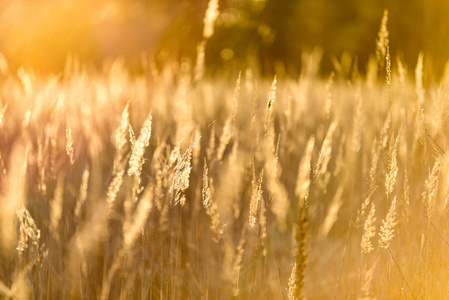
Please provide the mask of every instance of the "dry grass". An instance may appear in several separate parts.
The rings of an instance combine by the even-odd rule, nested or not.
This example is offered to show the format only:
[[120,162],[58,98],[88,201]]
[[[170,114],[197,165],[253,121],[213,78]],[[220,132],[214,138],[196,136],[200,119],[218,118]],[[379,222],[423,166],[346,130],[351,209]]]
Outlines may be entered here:
[[[317,76],[320,51],[303,54],[303,72],[299,78],[276,77],[267,81],[249,69],[232,77],[204,78],[204,44],[196,68],[186,62],[168,64],[158,70],[153,64],[141,75],[131,75],[119,59],[99,73],[69,64],[60,76],[38,76],[30,70],[5,71],[0,78],[0,298],[61,299],[277,299],[410,298],[443,299],[449,297],[449,251],[447,214],[449,194],[449,161],[446,154],[449,98],[449,71],[439,83],[423,84],[423,54],[418,57],[414,81],[403,63],[390,57],[386,13],[382,21],[377,44],[377,57],[370,60],[366,77],[346,64],[339,64],[335,74],[324,80]],[[216,0],[210,2],[204,39],[211,37],[218,8]]]

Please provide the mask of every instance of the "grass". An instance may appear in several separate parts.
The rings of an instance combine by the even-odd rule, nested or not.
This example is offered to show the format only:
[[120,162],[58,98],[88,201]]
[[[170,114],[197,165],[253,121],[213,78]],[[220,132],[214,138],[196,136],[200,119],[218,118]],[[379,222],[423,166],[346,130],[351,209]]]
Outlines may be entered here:
[[344,63],[326,80],[318,76],[318,51],[303,55],[303,71],[299,78],[262,78],[248,69],[229,80],[224,76],[215,78],[204,77],[204,52],[198,55],[203,58],[198,65],[170,63],[159,69],[153,66],[141,74],[131,74],[119,59],[100,72],[68,63],[64,72],[56,76],[43,76],[21,68],[16,72],[3,68],[0,77],[0,242],[0,298],[61,299],[270,299],[413,298],[443,299],[449,297],[448,225],[445,218],[449,204],[449,161],[446,154],[449,99],[449,72],[437,83],[423,85],[423,56],[419,55],[414,78],[401,61],[390,58],[385,13],[377,44],[378,59],[371,60],[366,77]]

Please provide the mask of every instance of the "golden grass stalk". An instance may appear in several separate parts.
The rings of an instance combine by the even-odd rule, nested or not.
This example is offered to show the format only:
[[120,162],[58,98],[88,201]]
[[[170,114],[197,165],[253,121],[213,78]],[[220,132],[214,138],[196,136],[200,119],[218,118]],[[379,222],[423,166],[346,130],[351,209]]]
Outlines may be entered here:
[[418,105],[423,105],[425,100],[424,96],[425,92],[423,85],[423,60],[424,56],[422,52],[420,52],[418,58],[415,70],[415,89],[418,99]]
[[209,183],[208,171],[207,162],[205,158],[204,160],[203,178],[202,193],[202,202],[204,207],[206,208],[210,206],[211,202],[211,197],[212,199]]
[[300,202],[300,207],[307,203],[307,200],[309,196],[309,192],[311,180],[310,181],[311,169],[311,159],[313,150],[315,143],[315,137],[312,135],[309,139],[303,156],[300,163],[296,185],[295,193],[301,203]]
[[334,72],[332,72],[329,78],[325,88],[325,92],[326,100],[324,108],[324,118],[325,120],[329,120],[331,118],[332,106],[332,90],[334,78],[335,75]]
[[391,58],[390,53],[389,46],[387,46],[386,57],[386,84],[389,89],[391,86],[392,79],[391,68]]
[[202,42],[197,45],[197,53],[195,65],[194,70],[194,80],[197,81],[203,78],[205,71],[205,50],[206,42],[204,39]]
[[208,158],[209,162],[213,161],[215,150],[216,145],[215,128],[215,123],[212,123],[211,127],[211,131],[209,141],[208,146],[206,150],[207,160]]
[[375,205],[372,201],[370,211],[365,221],[364,227],[364,231],[361,242],[362,253],[367,254],[374,250],[374,247],[371,240],[375,235],[376,228],[375,224],[376,220],[375,213]]
[[115,145],[116,151],[114,157],[113,174],[117,174],[121,168],[122,161],[126,153],[126,146],[128,142],[127,136],[129,129],[129,103],[128,101],[122,113],[120,125],[116,130],[115,141]]
[[382,66],[384,65],[386,55],[387,51],[387,47],[389,46],[389,32],[387,27],[388,17],[388,10],[384,10],[380,28],[378,32],[378,37],[376,41],[376,54],[378,63]]
[[292,269],[292,272],[290,276],[288,287],[288,295],[289,299],[302,299],[301,292],[305,282],[305,274],[304,274],[307,263],[308,254],[306,249],[307,245],[308,237],[308,224],[307,213],[304,208],[300,208],[298,216],[296,223],[297,227],[295,238],[296,245],[294,251],[296,252],[295,259],[295,263]]
[[109,210],[109,213],[111,213],[118,193],[123,182],[123,178],[125,171],[122,169],[117,172],[114,176],[108,188],[107,195],[107,202]]
[[204,19],[203,38],[207,39],[213,36],[214,32],[214,28],[215,22],[219,14],[219,9],[218,0],[209,0],[208,6],[205,15]]
[[41,236],[40,231],[37,227],[34,220],[27,209],[23,206],[20,210],[16,211],[16,214],[19,221],[19,238],[17,246],[17,251],[20,259],[22,257],[27,248],[31,253],[33,263],[37,263],[41,260],[40,241]]
[[357,95],[357,100],[356,109],[353,120],[353,125],[352,138],[351,145],[352,151],[357,154],[360,150],[362,145],[362,136],[363,128],[365,124],[365,121],[363,113],[363,101],[360,95]]
[[397,221],[396,218],[396,200],[397,198],[395,197],[392,202],[389,209],[387,214],[386,219],[382,220],[382,225],[380,229],[379,235],[380,237],[379,243],[381,248],[387,249],[389,246],[391,241],[394,237],[394,232]]
[[172,183],[169,190],[170,198],[170,203],[174,205],[178,204],[182,198],[182,194],[189,186],[190,173],[192,168],[191,163],[192,153],[194,148],[197,144],[201,138],[201,136],[196,139],[186,151],[182,157],[178,158],[175,168],[175,172],[173,178]]
[[365,218],[368,211],[368,208],[371,202],[371,198],[374,192],[374,190],[372,190],[365,199],[363,203],[362,201],[361,207],[358,211],[357,213],[356,224],[357,227],[361,226],[362,222],[367,219],[365,219]]
[[150,113],[146,119],[143,124],[138,138],[135,142],[135,146],[133,147],[132,152],[129,163],[129,168],[127,172],[129,176],[135,175],[135,176],[139,177],[141,173],[142,167],[144,163],[144,154],[147,147],[148,147],[151,134],[152,117]]
[[79,193],[75,209],[75,216],[76,216],[78,220],[80,217],[82,208],[87,198],[87,194],[89,182],[89,178],[90,174],[89,167],[87,164],[83,172],[81,182]]
[[291,274],[289,278],[288,285],[288,290],[287,288],[288,293],[287,296],[289,300],[297,300],[301,298],[297,297],[297,284],[298,280],[297,275],[297,269],[296,262],[295,262],[292,269]]
[[398,171],[398,161],[397,163],[398,148],[399,140],[401,132],[400,130],[395,140],[392,136],[390,141],[389,150],[389,154],[387,170],[385,183],[387,198],[389,198],[389,197],[392,192],[394,188]]
[[333,122],[329,127],[327,134],[323,142],[320,152],[316,167],[314,171],[314,182],[318,181],[319,176],[323,174],[327,171],[328,164],[332,156],[332,145],[333,135],[336,129],[338,124],[337,122]]
[[371,163],[369,173],[369,193],[371,194],[377,187],[377,178],[376,180],[377,174],[377,167],[379,158],[380,150],[381,150],[378,144],[376,139],[375,138],[371,152]]
[[427,219],[430,219],[432,216],[438,192],[440,172],[441,158],[438,158],[435,163],[428,177],[425,182],[424,186],[424,190],[422,194],[422,199],[425,209],[425,215]]
[[241,76],[239,72],[239,74],[238,79],[237,79],[233,97],[233,104],[232,111],[230,115],[227,119],[221,136],[220,137],[219,145],[217,151],[217,160],[220,161],[222,160],[224,152],[231,139],[233,135],[233,129],[236,115],[237,111],[237,105],[239,96]]
[[233,264],[233,269],[235,273],[236,282],[236,286],[234,287],[233,296],[236,297],[239,295],[240,291],[239,282],[240,277],[240,273],[243,267],[243,258],[245,250],[245,242],[246,242],[244,234],[242,234],[238,245],[236,251]]
[[218,212],[216,204],[213,200],[213,196],[210,184],[210,179],[208,175],[208,169],[206,160],[204,160],[203,180],[202,195],[202,202],[207,214],[211,219],[210,227],[216,235],[215,242],[223,235],[223,227],[220,221],[220,215]]
[[402,212],[403,221],[406,223],[410,222],[409,221],[410,205],[410,191],[409,176],[407,170],[405,170],[404,181],[403,193],[401,206],[402,206],[401,212]]
[[362,295],[362,297],[358,299],[361,300],[368,300],[373,299],[371,295],[371,288],[374,272],[374,271],[376,267],[376,263],[369,268],[370,269],[365,270],[363,285],[361,289]]
[[70,160],[70,164],[73,165],[74,163],[74,153],[73,144],[72,131],[71,126],[69,121],[67,121],[66,130],[66,152]]
[[135,242],[139,236],[144,225],[152,208],[153,198],[153,193],[152,189],[146,190],[146,191],[138,203],[132,223],[130,225],[124,233],[124,248],[126,253],[128,253]]
[[274,107],[274,103],[276,99],[276,87],[277,83],[276,76],[275,76],[270,88],[266,110],[265,119],[265,133],[267,134],[269,128],[270,128],[273,111]]
[[256,181],[255,174],[253,174],[252,189],[252,194],[250,204],[249,223],[250,227],[254,228],[256,224],[257,220],[257,216],[259,209],[260,204],[263,191],[262,188],[263,175],[264,171],[263,168],[260,174],[259,179],[260,180]]
[[332,228],[337,220],[340,208],[343,204],[342,198],[342,194],[344,189],[344,184],[340,184],[340,185],[333,198],[332,201],[329,206],[328,212],[324,220],[323,224],[321,228],[320,233],[322,236],[326,236]]

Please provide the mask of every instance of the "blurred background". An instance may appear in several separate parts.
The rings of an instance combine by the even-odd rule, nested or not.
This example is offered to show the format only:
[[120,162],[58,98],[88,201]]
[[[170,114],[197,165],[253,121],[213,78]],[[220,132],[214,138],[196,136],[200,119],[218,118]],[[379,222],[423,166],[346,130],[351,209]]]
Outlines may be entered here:
[[[319,48],[323,50],[322,72],[329,72],[333,67],[333,61],[349,58],[363,72],[370,56],[375,53],[375,42],[384,9],[390,10],[388,23],[392,56],[401,58],[413,70],[420,50],[425,54],[425,68],[437,78],[442,74],[445,64],[449,57],[449,0],[363,0],[219,0],[220,14],[215,25],[215,33],[206,45],[206,63],[209,74],[226,70],[239,70],[250,65],[265,75],[281,72],[296,75],[301,67],[301,52]],[[101,66],[104,61],[119,56],[124,58],[129,66],[138,71],[142,63],[142,57],[153,59],[159,65],[184,58],[195,60],[197,45],[202,41],[203,19],[209,0],[2,0],[0,4],[0,50],[14,69],[19,66],[32,67],[43,72],[58,72],[63,69],[67,57],[74,57],[80,61]]]

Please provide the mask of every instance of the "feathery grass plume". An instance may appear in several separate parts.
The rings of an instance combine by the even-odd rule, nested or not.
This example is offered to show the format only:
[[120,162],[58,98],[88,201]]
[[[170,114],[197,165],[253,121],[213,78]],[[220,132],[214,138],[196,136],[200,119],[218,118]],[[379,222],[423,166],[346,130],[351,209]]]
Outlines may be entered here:
[[214,122],[210,125],[211,127],[210,136],[208,146],[206,150],[206,155],[209,162],[212,162],[214,158],[215,148],[216,141],[215,132],[215,122]]
[[267,227],[268,221],[267,214],[266,216],[267,211],[265,203],[263,199],[261,199],[260,204],[260,216],[259,220],[260,236],[260,242],[262,250],[262,255],[265,257],[267,253],[266,243],[267,233]]
[[401,129],[400,129],[396,138],[395,140],[392,136],[390,140],[389,151],[388,163],[385,184],[387,197],[388,199],[390,195],[394,189],[396,179],[398,171],[398,165],[397,161],[398,149],[399,140],[401,132]]
[[295,258],[295,263],[290,276],[288,287],[288,295],[289,299],[302,299],[301,292],[304,285],[305,274],[304,274],[307,263],[308,254],[306,249],[307,245],[308,238],[308,222],[307,213],[305,208],[300,208],[298,216],[296,223],[297,227],[295,238],[295,249],[294,249],[296,253]]
[[372,55],[370,55],[368,62],[368,64],[366,74],[366,82],[368,87],[370,88],[374,88],[377,83],[378,69],[378,62],[377,58]]
[[138,203],[135,212],[132,223],[129,226],[124,233],[124,249],[125,253],[129,253],[133,245],[137,239],[152,209],[153,197],[154,192],[151,188],[147,188],[145,192]]
[[237,109],[237,103],[239,96],[241,76],[240,72],[237,80],[233,97],[233,104],[232,111],[230,115],[227,119],[221,136],[220,137],[219,145],[217,151],[217,160],[220,161],[222,160],[224,152],[231,139],[233,135],[233,130]]
[[182,157],[177,159],[177,163],[175,167],[175,172],[173,178],[172,183],[169,190],[170,198],[170,203],[176,206],[180,202],[182,194],[189,186],[189,181],[191,169],[192,169],[191,164],[192,152],[194,148],[201,138],[201,136],[196,139],[186,151]]
[[374,192],[374,190],[372,190],[365,199],[363,203],[362,201],[361,208],[358,210],[357,215],[356,222],[356,226],[359,227],[363,224],[362,223],[366,216],[368,208],[371,202],[371,198]]
[[[193,148],[192,153],[192,161],[194,166],[199,166],[200,162],[201,148],[201,143],[200,143],[196,146],[198,147]],[[201,135],[201,132],[199,126],[197,126],[193,134],[193,138],[194,140],[198,139]]]
[[136,145],[136,140],[134,131],[131,124],[130,123],[128,129],[129,133],[129,137],[131,145],[131,149],[133,152],[133,150]]
[[202,199],[203,205],[206,211],[206,214],[211,218],[211,222],[210,226],[215,235],[214,241],[218,242],[223,234],[223,226],[220,221],[220,215],[218,212],[216,204],[213,200],[212,186],[210,185],[211,181],[208,176],[208,172],[207,163],[204,159],[203,183],[202,192]]
[[387,145],[388,147],[389,137],[389,132],[392,121],[391,110],[390,110],[387,115],[387,118],[386,118],[381,130],[379,138],[379,142],[381,146],[382,149],[386,149]]
[[342,198],[342,194],[344,189],[344,183],[341,183],[338,188],[329,206],[328,212],[323,222],[323,224],[320,230],[320,235],[324,236],[328,235],[333,226],[337,220],[340,208],[343,204]]
[[424,145],[426,141],[426,133],[425,118],[423,106],[420,104],[418,104],[417,111],[418,131],[418,138],[421,144]]
[[73,143],[72,132],[71,128],[70,121],[67,121],[66,130],[66,152],[70,160],[70,164],[73,165],[74,163],[74,154]]
[[371,239],[375,236],[376,232],[376,228],[375,224],[376,220],[375,213],[375,205],[372,201],[370,211],[365,221],[364,227],[364,231],[361,242],[362,253],[367,254],[371,252],[374,248]]
[[330,75],[327,83],[325,88],[325,92],[326,100],[324,108],[324,118],[325,120],[329,120],[331,118],[332,106],[332,90],[335,73],[331,71],[331,75]]
[[234,123],[236,118],[238,102],[240,96],[241,80],[241,72],[239,72],[236,82],[233,95],[232,115],[232,122]]
[[384,10],[380,28],[378,32],[378,37],[376,41],[376,53],[378,64],[379,64],[383,67],[385,61],[387,50],[388,45],[389,47],[389,32],[387,27],[388,17],[388,10]]
[[16,211],[16,214],[19,221],[19,238],[18,242],[17,247],[18,254],[20,259],[23,259],[23,255],[26,249],[30,249],[30,254],[33,264],[39,263],[42,257],[42,253],[41,249],[39,245],[40,239],[40,231],[37,227],[34,220],[27,209],[23,206],[20,210]]
[[197,53],[195,65],[194,70],[194,80],[197,81],[203,78],[205,71],[205,50],[206,42],[204,39],[202,42],[197,45]]
[[376,267],[377,262],[376,261],[369,269],[365,270],[364,275],[364,280],[362,288],[361,287],[362,297],[358,299],[360,300],[369,300],[373,299],[371,296],[371,288],[374,271]]
[[405,170],[404,181],[404,188],[403,192],[402,203],[401,202],[402,207],[403,221],[407,223],[409,222],[410,202],[410,191],[409,178],[407,170]]
[[0,126],[2,126],[3,122],[3,118],[6,110],[8,106],[8,102],[7,104],[5,104],[0,113]]
[[269,128],[271,124],[273,111],[274,107],[274,103],[276,99],[276,85],[277,83],[276,76],[274,76],[274,79],[271,85],[268,97],[265,119],[265,125],[264,127],[266,135],[267,133]]
[[276,215],[278,222],[282,229],[285,225],[285,221],[289,206],[289,196],[285,187],[281,179],[281,175],[282,171],[279,162],[278,154],[279,152],[279,143],[280,139],[278,137],[278,140],[276,148],[272,149],[274,134],[274,127],[271,127],[265,137],[265,153],[266,158],[265,167],[264,167],[267,180],[267,186],[269,193],[269,198],[272,198],[272,203],[271,208],[272,212]]
[[207,162],[205,158],[204,161],[203,178],[202,197],[202,202],[204,207],[206,208],[210,206],[211,202],[211,193],[209,183],[208,171]]
[[107,193],[107,202],[109,210],[109,214],[111,213],[118,193],[123,182],[123,178],[125,171],[122,169],[117,172],[114,176],[110,184],[109,185]]
[[391,88],[392,75],[391,72],[391,58],[390,53],[389,46],[387,46],[386,57],[386,84],[388,88]]
[[[119,269],[121,261],[128,255],[132,255],[131,249],[138,237],[151,211],[152,207],[153,191],[151,190],[143,195],[138,204],[133,217],[125,220],[123,227],[124,233],[124,237],[123,248],[119,250],[114,259],[112,264],[103,280],[102,286],[99,299],[109,299],[110,287],[115,272]],[[132,204],[132,198],[126,201]]]
[[396,200],[397,198],[395,197],[392,202],[389,209],[385,220],[382,220],[382,225],[380,229],[379,235],[380,237],[379,243],[381,248],[387,249],[389,246],[391,241],[394,237],[394,232],[397,221],[396,220]]
[[219,14],[219,7],[218,0],[209,0],[208,6],[205,15],[203,23],[204,23],[203,34],[203,39],[207,39],[213,36],[214,32],[214,28],[215,22]]
[[309,192],[311,180],[310,181],[311,165],[311,158],[313,150],[315,143],[315,136],[312,135],[309,139],[303,156],[300,163],[296,185],[295,193],[298,198],[300,202],[300,206],[307,206],[308,196],[309,198]]
[[323,142],[320,152],[316,167],[314,171],[314,182],[318,181],[319,176],[325,173],[326,173],[329,161],[330,161],[332,154],[332,145],[333,135],[337,127],[338,123],[334,121],[329,127],[327,134]]
[[50,219],[50,230],[53,236],[57,240],[59,240],[59,228],[60,222],[62,218],[63,208],[64,181],[64,175],[59,175],[58,177],[56,186],[51,204]]
[[418,105],[423,105],[425,100],[424,96],[425,92],[423,85],[423,60],[424,56],[422,52],[420,52],[418,58],[415,71],[415,89],[418,99]]
[[360,94],[356,95],[357,101],[356,109],[353,120],[353,128],[351,145],[352,151],[357,154],[360,150],[362,145],[362,136],[363,128],[365,124],[365,119],[363,113],[363,102]]
[[243,266],[243,258],[245,250],[245,243],[246,241],[243,232],[236,250],[235,257],[234,255],[233,269],[235,273],[236,282],[236,286],[234,287],[233,296],[236,297],[239,295],[240,291],[239,283],[240,275],[240,271],[242,270]]
[[264,171],[263,168],[260,174],[259,179],[256,183],[256,180],[255,175],[253,172],[252,189],[252,194],[250,204],[249,223],[250,227],[254,228],[256,224],[257,220],[257,216],[261,200],[262,194],[263,192],[262,187],[263,175]]
[[151,134],[152,117],[150,113],[146,119],[143,124],[138,138],[135,142],[135,146],[133,147],[132,152],[129,163],[129,168],[127,172],[128,176],[134,175],[140,177],[143,164],[144,164],[144,154],[147,147],[148,147]]
[[254,85],[253,93],[252,106],[250,122],[250,131],[253,132],[255,124],[256,118],[257,97],[258,95],[257,91],[258,86],[257,84],[257,80],[255,80]]
[[288,293],[287,296],[289,300],[298,300],[301,298],[297,297],[297,291],[296,293],[297,287],[297,283],[298,279],[296,273],[297,273],[297,269],[296,262],[295,262],[292,269],[291,274],[289,278],[288,285],[288,290],[287,288]]
[[441,157],[438,157],[428,177],[425,182],[424,186],[424,190],[422,194],[423,203],[425,208],[425,213],[426,219],[430,220],[432,216],[437,196],[439,184]]
[[83,172],[81,182],[78,199],[77,200],[75,210],[75,215],[77,219],[79,219],[81,215],[81,210],[87,198],[87,194],[89,182],[89,178],[90,174],[89,167],[87,164]]
[[133,130],[129,128],[129,103],[128,101],[122,113],[120,125],[116,130],[115,141],[115,145],[116,151],[114,157],[113,170],[113,174],[117,174],[123,167],[119,166],[121,165],[126,153],[126,146],[128,142],[127,136],[129,131],[130,132]]
[[374,191],[377,187],[377,179],[376,181],[377,173],[377,168],[381,147],[380,149],[380,144],[379,146],[376,138],[373,143],[373,146],[371,152],[371,163],[369,173],[369,192],[370,194],[374,192]]
[[400,82],[402,87],[405,87],[407,76],[407,71],[406,67],[402,61],[400,60],[402,59],[397,59],[398,70],[399,78],[399,82]]

